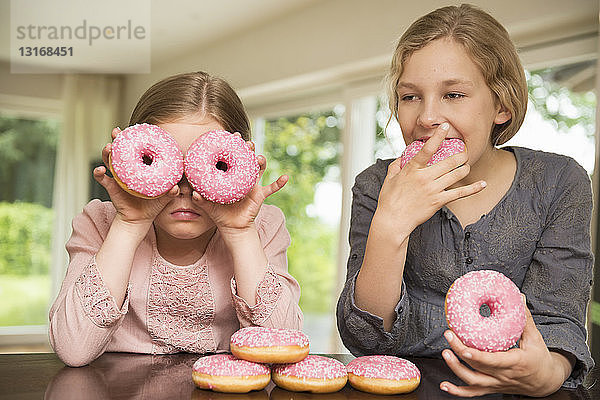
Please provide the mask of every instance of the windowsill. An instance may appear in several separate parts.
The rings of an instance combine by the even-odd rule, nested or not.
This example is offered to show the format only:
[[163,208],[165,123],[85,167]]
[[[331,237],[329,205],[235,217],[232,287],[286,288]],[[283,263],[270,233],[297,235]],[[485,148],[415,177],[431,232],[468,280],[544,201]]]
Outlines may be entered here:
[[0,327],[0,353],[23,352],[50,352],[52,351],[49,345],[47,332],[48,328],[46,325],[33,325],[31,326],[20,326]]

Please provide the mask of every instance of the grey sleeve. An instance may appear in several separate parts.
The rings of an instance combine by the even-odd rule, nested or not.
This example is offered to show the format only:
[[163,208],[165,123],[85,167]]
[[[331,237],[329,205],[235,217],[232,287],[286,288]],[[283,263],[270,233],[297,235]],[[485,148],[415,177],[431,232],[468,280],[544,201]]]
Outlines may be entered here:
[[347,265],[347,273],[345,285],[338,300],[337,309],[337,324],[341,339],[350,352],[355,355],[376,354],[394,354],[404,335],[403,328],[409,313],[408,296],[403,282],[401,298],[396,307],[397,318],[390,333],[384,330],[383,319],[358,308],[354,301],[355,280],[363,261],[369,229],[377,204],[378,195],[386,173],[389,162],[379,160],[376,164],[370,167],[357,176],[352,192],[353,192],[349,239],[350,243],[350,253]]
[[572,161],[567,165],[556,169],[560,175],[548,195],[551,199],[548,204],[547,216],[544,229],[529,267],[521,290],[527,297],[527,302],[537,327],[549,349],[569,353],[575,357],[576,361],[571,375],[562,386],[573,388],[582,383],[585,375],[595,365],[586,342],[586,309],[590,296],[592,279],[593,255],[591,251],[590,228],[592,208],[592,195],[589,177],[583,168]]

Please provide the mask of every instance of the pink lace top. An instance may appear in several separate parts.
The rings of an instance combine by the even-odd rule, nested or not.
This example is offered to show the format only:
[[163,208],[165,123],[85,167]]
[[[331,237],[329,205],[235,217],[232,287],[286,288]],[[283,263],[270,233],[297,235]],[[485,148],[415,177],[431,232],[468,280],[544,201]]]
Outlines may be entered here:
[[73,222],[73,233],[67,245],[70,261],[66,276],[59,294],[50,311],[50,341],[58,356],[68,365],[85,365],[106,351],[115,351],[160,354],[180,352],[206,353],[228,351],[231,334],[241,327],[253,325],[300,329],[302,324],[302,315],[298,306],[299,285],[287,272],[286,249],[289,245],[289,238],[281,211],[273,206],[263,206],[256,219],[259,235],[269,262],[266,274],[257,286],[256,303],[252,308],[237,294],[231,259],[217,231],[201,259],[189,266],[176,266],[163,259],[157,251],[153,229],[136,251],[127,294],[123,306],[119,309],[95,265],[95,255],[107,233],[115,213],[112,204],[93,200]]

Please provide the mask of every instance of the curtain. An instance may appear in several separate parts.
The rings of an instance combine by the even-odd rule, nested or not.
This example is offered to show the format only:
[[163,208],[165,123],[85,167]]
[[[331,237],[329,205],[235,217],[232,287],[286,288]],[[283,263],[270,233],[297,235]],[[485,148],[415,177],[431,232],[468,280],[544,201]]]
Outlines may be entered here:
[[64,78],[63,95],[63,127],[58,148],[54,183],[53,204],[55,215],[52,249],[52,280],[53,284],[52,293],[56,297],[64,276],[68,262],[68,256],[65,250],[65,244],[71,233],[71,222],[74,216],[78,214],[89,200],[90,184],[92,177],[91,162],[100,159],[103,146],[110,141],[110,133],[117,124],[121,84],[120,78],[115,76],[93,75],[69,75]]

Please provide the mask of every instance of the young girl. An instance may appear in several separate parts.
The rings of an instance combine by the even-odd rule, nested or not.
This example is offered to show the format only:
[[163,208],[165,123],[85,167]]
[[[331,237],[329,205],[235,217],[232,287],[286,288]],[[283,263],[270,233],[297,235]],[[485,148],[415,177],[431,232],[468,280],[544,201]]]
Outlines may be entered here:
[[[587,173],[569,157],[516,147],[496,148],[515,135],[524,118],[527,102],[527,88],[522,65],[505,29],[488,14],[470,5],[440,8],[414,22],[399,40],[390,69],[390,109],[398,121],[407,144],[419,139],[428,140],[420,152],[402,170],[398,160],[380,160],[357,176],[354,187],[347,280],[337,305],[338,327],[345,345],[353,354],[384,354],[433,357],[442,356],[452,371],[467,384],[460,387],[444,381],[439,388],[457,396],[473,396],[496,392],[542,396],[553,392],[562,386],[575,387],[594,364],[586,344],[585,316],[590,292],[593,258],[590,248],[591,188]],[[505,352],[489,353],[466,347],[449,329],[445,319],[444,298],[454,279],[477,268],[498,270],[512,279],[526,297],[527,322],[518,347]],[[427,162],[445,138],[461,138],[467,150],[427,168]]]
[[[276,207],[263,204],[264,199],[282,188],[287,182],[287,176],[282,176],[268,186],[257,184],[244,199],[231,205],[211,203],[192,190],[185,177],[166,196],[149,200],[137,198],[124,191],[106,172],[106,167],[97,167],[93,173],[95,178],[108,192],[112,202],[91,201],[73,221],[73,233],[66,246],[70,259],[66,276],[59,294],[50,311],[50,343],[60,358],[70,366],[86,365],[107,351],[158,354],[181,352],[202,353],[228,351],[231,334],[241,327],[252,325],[301,329],[302,315],[298,305],[300,291],[298,283],[287,271],[286,249],[291,244],[282,212]],[[175,75],[156,83],[141,97],[131,116],[130,124],[147,123],[159,125],[175,139],[184,154],[195,139],[210,130],[221,129],[240,133],[246,142],[250,140],[249,121],[239,97],[226,82],[202,72]],[[106,166],[112,144],[107,144],[101,152]],[[259,155],[260,175],[265,171],[266,159]],[[113,140],[121,131],[117,128],[112,133]]]

